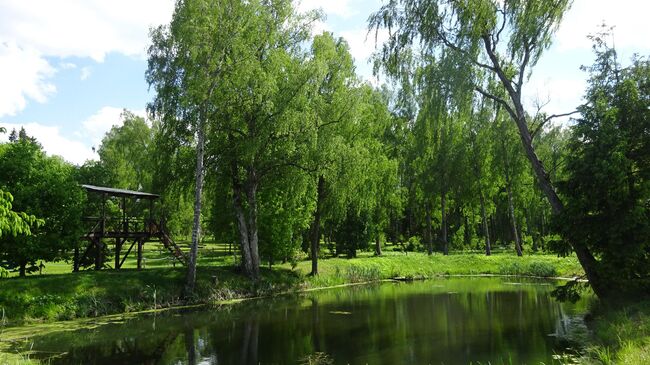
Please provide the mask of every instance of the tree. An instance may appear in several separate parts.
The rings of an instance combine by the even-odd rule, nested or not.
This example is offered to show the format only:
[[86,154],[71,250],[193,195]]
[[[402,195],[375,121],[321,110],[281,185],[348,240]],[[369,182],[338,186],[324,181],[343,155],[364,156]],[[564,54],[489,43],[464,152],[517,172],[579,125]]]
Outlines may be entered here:
[[[407,77],[409,69],[401,67],[404,55],[411,52],[411,47],[415,41],[425,63],[441,54],[440,50],[457,53],[464,60],[470,63],[466,73],[466,79],[472,80],[475,92],[495,101],[505,110],[517,127],[523,147],[541,189],[548,200],[555,214],[562,213],[563,204],[533,146],[528,117],[522,102],[522,90],[531,69],[551,43],[551,39],[569,5],[569,0],[508,0],[504,1],[488,0],[456,1],[447,2],[432,0],[394,0],[385,5],[369,19],[371,28],[387,27],[391,35],[380,51],[379,62],[389,74],[395,77]],[[596,270],[596,259],[585,245],[578,241],[571,244],[595,292],[601,297],[606,291]],[[505,99],[491,92],[486,85],[490,78],[478,77],[481,73],[495,76],[505,93]],[[546,122],[560,115],[551,115],[545,119]]]
[[192,236],[185,289],[185,296],[193,294],[196,277],[196,264],[201,224],[201,209],[205,171],[204,164],[207,128],[215,108],[213,97],[214,90],[222,80],[220,77],[227,63],[232,61],[228,56],[240,25],[238,21],[243,4],[236,1],[177,0],[171,24],[153,29],[151,33],[152,43],[149,49],[149,65],[146,75],[148,83],[156,88],[156,98],[147,108],[161,120],[161,133],[168,138],[177,142],[167,144],[170,148],[169,154],[174,154],[184,146],[191,146],[195,153],[195,161],[194,182],[195,186]]
[[0,243],[0,265],[8,269],[18,269],[20,276],[25,276],[28,271],[37,270],[35,264],[38,259],[51,261],[68,258],[69,250],[75,246],[81,234],[81,210],[84,195],[76,180],[75,168],[58,157],[46,156],[41,147],[33,138],[24,134],[14,142],[0,145],[0,189],[11,191],[13,196],[13,209],[41,218],[43,225],[30,227],[31,235],[4,236]]
[[311,264],[311,275],[317,275],[322,223],[326,219],[335,214],[333,200],[338,197],[332,194],[333,183],[340,171],[337,164],[343,161],[340,155],[343,150],[340,145],[351,142],[352,134],[348,133],[357,116],[360,100],[360,93],[357,87],[358,81],[354,72],[354,65],[346,42],[341,38],[335,40],[331,33],[326,32],[314,38],[312,45],[313,63],[317,72],[314,78],[318,87],[310,97],[310,101],[314,128],[314,139],[305,162],[315,185],[315,206],[309,234]]
[[217,123],[210,135],[209,155],[216,161],[215,168],[229,174],[235,218],[239,235],[243,271],[255,281],[259,276],[260,255],[258,226],[260,202],[258,194],[264,184],[269,184],[272,176],[277,176],[299,167],[313,137],[313,126],[307,118],[309,109],[308,96],[313,90],[314,65],[308,62],[303,46],[309,37],[310,21],[314,20],[312,13],[305,18],[296,15],[290,1],[252,1],[240,6],[245,10],[237,24],[242,24],[241,35],[232,54],[232,67],[227,74],[227,81],[215,91],[218,99],[223,103],[216,114]]
[[485,245],[485,252],[487,256],[491,256],[491,242],[490,231],[488,221],[488,211],[490,211],[490,203],[495,174],[489,167],[493,160],[492,154],[490,153],[492,137],[492,109],[490,104],[482,99],[478,112],[473,113],[466,124],[469,155],[469,166],[473,180],[473,184],[471,184],[475,189],[470,189],[474,196],[479,196],[479,202],[482,227]]
[[[21,212],[16,212],[12,210],[13,196],[8,192],[2,191],[0,188],[0,239],[5,234],[10,234],[14,236],[19,235],[30,235],[31,233],[30,226],[39,222],[34,216]],[[4,127],[0,127],[0,133],[6,133],[6,129]]]
[[304,92],[309,83],[312,70],[304,66],[306,62],[302,47],[309,34],[308,18],[297,18],[289,1],[252,1],[224,0],[204,1],[178,1],[176,12],[170,26],[158,28],[152,33],[153,45],[150,50],[148,79],[157,89],[157,99],[150,107],[162,120],[162,133],[176,143],[166,143],[173,151],[185,146],[191,146],[196,157],[195,182],[195,213],[192,248],[188,273],[188,284],[193,281],[196,251],[200,222],[201,194],[204,172],[209,169],[217,173],[228,173],[242,256],[242,267],[245,273],[255,280],[259,275],[258,191],[263,180],[272,175],[282,174],[285,169],[296,164],[299,148],[309,136],[302,115],[306,101]]
[[152,145],[154,137],[155,129],[149,127],[142,117],[137,116],[128,110],[124,110],[120,117],[123,122],[121,126],[113,126],[103,138],[97,152],[104,169],[110,177],[110,186],[139,191],[152,191],[152,179],[153,165],[152,161],[154,158]]
[[600,276],[608,289],[605,298],[610,299],[620,298],[621,294],[629,296],[647,295],[650,291],[650,158],[650,62],[643,58],[635,58],[632,65],[627,68],[621,68],[616,57],[616,51],[606,45],[608,35],[604,33],[592,37],[597,58],[593,66],[585,68],[591,74],[586,95],[587,103],[580,107],[581,116],[572,128],[566,159],[566,180],[559,186],[567,205],[558,220],[561,232],[568,240],[585,246],[598,257],[598,268]]
[[13,196],[8,192],[0,190],[0,239],[4,235],[10,234],[14,236],[21,235],[31,235],[31,226],[41,221],[37,220],[33,215],[29,215],[23,212],[17,212],[12,210]]
[[517,194],[517,188],[521,189],[523,184],[520,183],[523,168],[520,157],[524,155],[520,152],[520,145],[516,145],[516,133],[507,122],[502,113],[498,105],[494,116],[495,120],[493,131],[496,143],[493,146],[494,150],[493,154],[495,157],[493,161],[494,169],[501,172],[507,207],[507,213],[510,225],[510,233],[515,245],[515,250],[518,256],[522,256],[522,240],[515,207],[515,198]]

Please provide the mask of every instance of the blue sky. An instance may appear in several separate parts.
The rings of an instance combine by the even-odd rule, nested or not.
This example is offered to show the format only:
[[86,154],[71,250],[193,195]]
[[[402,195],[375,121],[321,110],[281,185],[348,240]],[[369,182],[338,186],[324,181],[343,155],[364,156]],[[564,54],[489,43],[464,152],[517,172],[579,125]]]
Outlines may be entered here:
[[[146,104],[153,97],[144,79],[149,27],[169,22],[173,9],[173,0],[70,0],[63,2],[43,0],[0,0],[0,125],[10,130],[22,126],[40,141],[48,153],[60,155],[70,162],[81,164],[87,159],[97,158],[91,147],[99,145],[104,134],[113,125],[121,124],[120,113],[125,108],[144,116]],[[543,112],[554,113],[572,111],[580,103],[585,84],[585,74],[579,70],[580,65],[591,63],[593,58],[586,35],[595,31],[602,20],[615,27],[615,44],[624,62],[635,52],[645,55],[650,54],[650,41],[646,17],[650,12],[650,2],[643,0],[575,0],[571,10],[567,13],[551,48],[539,62],[526,88],[525,102],[533,112],[536,104],[544,104]],[[302,11],[321,7],[328,18],[313,29],[315,33],[326,29],[347,40],[356,62],[358,72],[366,78],[372,78],[368,58],[374,50],[374,39],[366,39],[368,15],[380,7],[382,0],[303,0],[297,6]]]

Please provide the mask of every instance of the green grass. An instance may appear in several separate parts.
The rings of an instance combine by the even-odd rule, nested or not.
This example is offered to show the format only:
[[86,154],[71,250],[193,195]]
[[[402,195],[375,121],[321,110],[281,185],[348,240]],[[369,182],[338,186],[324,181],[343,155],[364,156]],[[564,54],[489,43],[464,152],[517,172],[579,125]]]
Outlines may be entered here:
[[[287,263],[261,269],[261,281],[252,282],[238,272],[234,266],[235,260],[225,244],[205,243],[200,250],[196,295],[189,303],[209,303],[331,286],[401,277],[406,278],[423,278],[444,275],[469,275],[484,274],[540,276],[544,277],[581,275],[582,271],[575,258],[558,258],[554,256],[538,254],[521,257],[508,253],[502,253],[488,257],[481,254],[462,253],[445,256],[437,254],[386,252],[380,257],[375,257],[369,252],[360,252],[359,257],[354,259],[332,258],[319,260],[319,276],[309,277],[311,262],[304,257],[294,269]],[[181,265],[173,266],[169,254],[156,244],[146,244],[144,253],[146,268],[140,271],[135,269],[135,257],[130,257],[121,270],[88,270],[72,274],[68,263],[46,263],[43,275],[31,275],[25,278],[11,277],[0,280],[0,309],[4,311],[4,323],[11,326],[29,323],[65,320],[163,308],[185,304],[180,298],[185,272]]]
[[615,364],[650,364],[650,301],[626,305],[612,306],[603,306],[596,308],[592,311],[594,316],[590,323],[595,339],[594,343],[588,349],[585,362],[593,362],[606,365]]
[[[406,255],[402,253],[388,252],[379,257],[372,257],[372,253],[366,253],[355,259],[335,258],[319,261],[319,276],[309,280],[310,285],[325,286],[342,284],[347,282],[366,281],[398,277],[411,278],[423,278],[444,275],[479,275],[484,274],[553,277],[572,277],[582,275],[583,271],[575,258],[558,258],[552,255],[532,255],[521,257],[511,254],[504,253],[490,256],[463,253],[446,256],[439,254],[428,256],[423,253],[410,253]],[[297,269],[302,273],[309,273],[311,262],[304,261],[299,263]],[[360,276],[354,273],[364,271]],[[350,280],[352,277],[359,280]]]

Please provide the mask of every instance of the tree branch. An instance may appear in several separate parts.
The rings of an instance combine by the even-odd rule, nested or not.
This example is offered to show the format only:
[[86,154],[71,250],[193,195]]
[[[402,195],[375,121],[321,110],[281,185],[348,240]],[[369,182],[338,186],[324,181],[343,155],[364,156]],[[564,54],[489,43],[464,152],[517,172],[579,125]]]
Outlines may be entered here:
[[516,115],[514,111],[507,102],[503,99],[497,96],[486,91],[479,86],[475,86],[475,90],[484,96],[496,102],[504,107],[513,118],[516,118]]
[[535,129],[531,134],[531,138],[534,138],[542,129],[549,121],[555,118],[569,116],[580,112],[576,110],[571,112],[559,114],[554,114],[547,117],[543,120],[541,122]]
[[516,87],[517,92],[521,95],[521,90],[525,73],[526,68],[530,60],[530,56],[533,46],[534,48],[534,43],[528,43],[528,41],[524,41],[524,57],[521,63],[517,82]]
[[437,30],[438,38],[442,41],[444,45],[453,50],[468,57],[471,62],[477,66],[494,72],[495,71],[494,67],[484,63],[480,62],[470,55],[464,50],[459,46],[448,40],[444,34]]

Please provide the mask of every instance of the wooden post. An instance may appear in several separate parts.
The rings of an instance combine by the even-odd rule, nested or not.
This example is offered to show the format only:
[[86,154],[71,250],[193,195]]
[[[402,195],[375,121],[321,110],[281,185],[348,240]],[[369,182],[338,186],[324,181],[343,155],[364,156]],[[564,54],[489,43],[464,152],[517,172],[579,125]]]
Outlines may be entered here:
[[120,238],[116,238],[115,247],[115,260],[114,269],[116,270],[120,269],[120,259],[121,247],[123,242]]
[[128,231],[128,224],[126,208],[126,197],[123,196],[122,198],[123,222],[122,220],[123,226],[123,233],[127,233]]
[[153,209],[154,205],[153,203],[153,199],[149,199],[149,221],[147,225],[146,226],[145,231],[151,233],[151,225],[153,222]]
[[101,235],[103,236],[105,232],[105,228],[106,218],[105,213],[106,197],[106,193],[102,194],[102,201],[101,220]]
[[137,242],[138,246],[137,251],[137,269],[140,270],[142,269],[142,265],[143,247],[143,243],[142,239],[139,239]]

